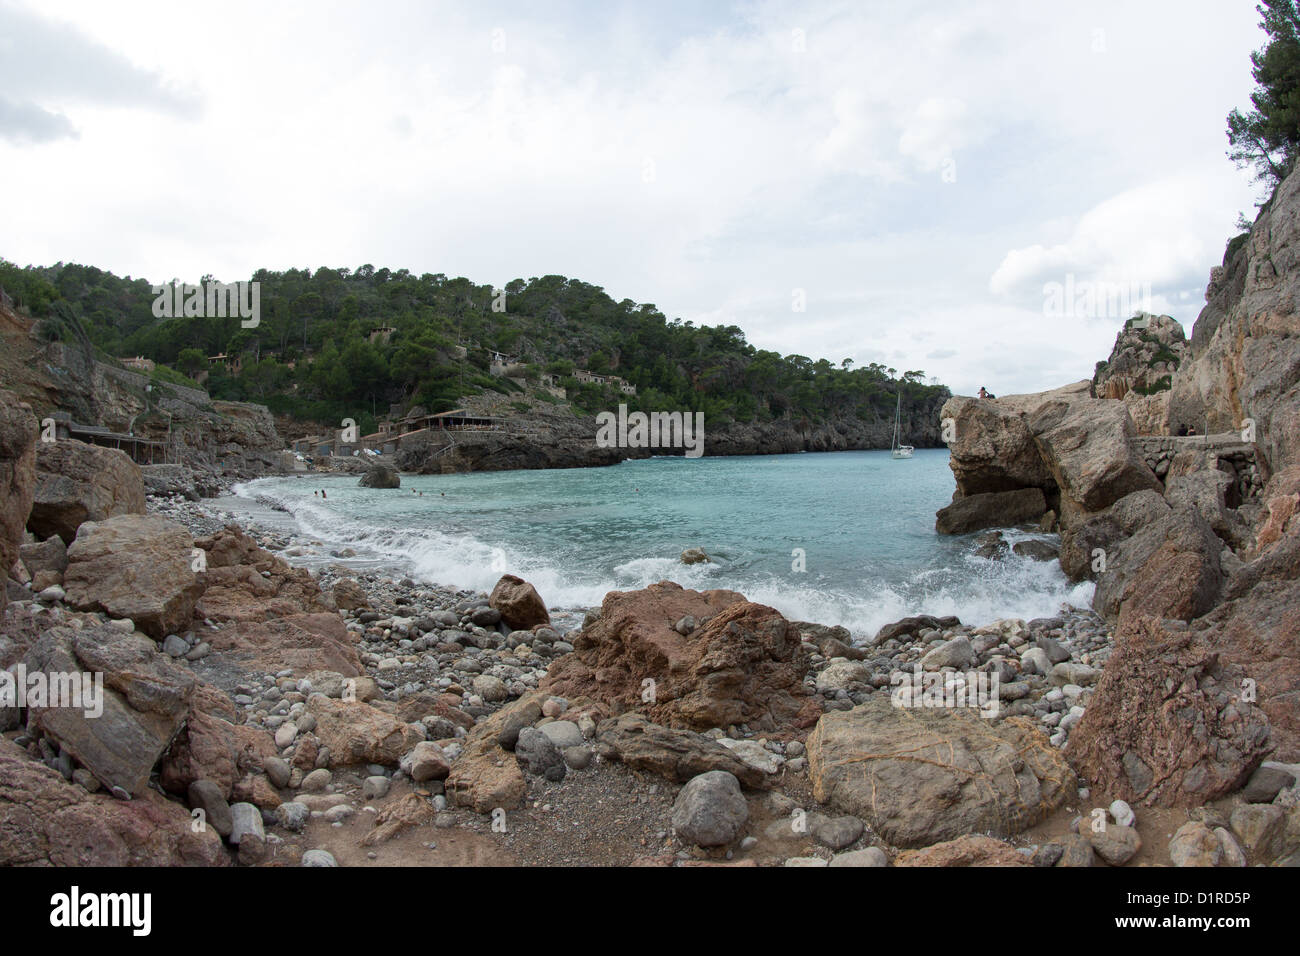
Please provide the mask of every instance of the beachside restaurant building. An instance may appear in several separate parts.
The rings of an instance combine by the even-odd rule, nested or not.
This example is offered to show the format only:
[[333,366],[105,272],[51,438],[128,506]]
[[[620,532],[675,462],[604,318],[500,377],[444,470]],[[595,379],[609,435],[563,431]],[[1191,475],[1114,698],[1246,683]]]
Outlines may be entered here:
[[464,409],[456,409],[446,412],[408,416],[400,420],[380,422],[378,432],[364,436],[359,440],[362,447],[372,449],[384,454],[394,454],[404,443],[414,440],[429,440],[441,437],[450,437],[448,433],[479,432],[497,432],[510,429],[513,424],[512,420],[487,416],[472,416]]

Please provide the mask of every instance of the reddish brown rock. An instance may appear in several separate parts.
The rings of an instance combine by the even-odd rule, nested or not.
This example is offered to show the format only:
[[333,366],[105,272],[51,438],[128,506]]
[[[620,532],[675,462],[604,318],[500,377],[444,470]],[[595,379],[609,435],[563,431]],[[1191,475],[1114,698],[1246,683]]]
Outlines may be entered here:
[[308,700],[307,709],[317,720],[316,734],[322,745],[330,750],[330,766],[335,767],[374,763],[386,766],[397,766],[402,756],[412,749],[422,738],[408,724],[365,703],[333,699],[314,693]]
[[874,831],[896,847],[922,847],[971,833],[1011,836],[1043,820],[1075,793],[1075,775],[1038,727],[1023,718],[986,719],[975,710],[895,706],[881,693],[849,711],[832,711],[823,716],[806,742],[813,797],[842,813],[855,814],[870,823]]
[[1300,763],[1300,534],[1291,533],[1273,545],[1266,553],[1234,577],[1226,591],[1224,603],[1192,625],[1218,652],[1223,661],[1240,668],[1243,679],[1252,679],[1258,704],[1270,720],[1271,742],[1276,749],[1271,759]]
[[239,529],[228,528],[211,537],[196,540],[195,545],[205,551],[207,570],[200,576],[205,589],[195,608],[195,615],[221,625],[205,636],[214,649],[225,653],[245,667],[273,672],[289,667],[301,674],[319,670],[334,671],[346,677],[359,677],[364,671],[356,651],[356,636],[348,631],[336,610],[333,599],[322,592],[307,570],[293,567],[260,547]]
[[1214,644],[1212,633],[1149,618],[1133,617],[1120,626],[1115,645],[1082,721],[1072,730],[1065,753],[1075,770],[1097,792],[1150,806],[1200,805],[1239,789],[1270,752],[1269,726],[1262,711],[1242,698],[1244,671],[1224,660]]
[[435,815],[433,808],[426,799],[414,793],[408,793],[376,814],[374,827],[361,841],[362,846],[372,846],[381,844],[410,828],[427,825],[433,822]]
[[[587,696],[610,705],[611,714],[634,710],[661,725],[703,729],[746,723],[754,729],[771,732],[811,727],[821,711],[802,685],[809,661],[797,628],[772,608],[747,601],[733,591],[693,591],[665,581],[640,591],[607,593],[599,617],[573,639],[574,652],[554,662],[541,689],[566,697]],[[686,637],[673,629],[673,623],[688,615],[703,623]]]
[[36,455],[37,423],[29,405],[18,401],[12,392],[0,390],[0,611],[6,606],[4,579],[17,558],[33,500],[36,477]]
[[41,865],[70,866],[221,866],[230,863],[215,828],[194,833],[188,810],[146,787],[136,800],[120,801],[101,793],[91,794],[30,757],[7,740],[0,740],[0,866]]
[[500,612],[503,621],[514,630],[527,630],[537,626],[550,624],[550,617],[545,604],[533,585],[514,575],[507,574],[502,576],[493,589],[489,597],[489,605]]
[[364,589],[354,579],[346,578],[336,582],[331,590],[335,604],[341,610],[354,610],[370,607],[370,601]]
[[1224,582],[1219,558],[1223,546],[1201,514],[1189,506],[1180,505],[1106,550],[1104,571],[1099,575],[1092,606],[1098,613],[1111,620],[1125,616],[1145,616],[1189,620],[1211,610],[1219,598]]
[[183,526],[156,515],[127,514],[83,523],[68,551],[68,566],[63,579],[68,603],[81,610],[101,610],[116,618],[131,618],[138,629],[159,640],[188,626],[202,586],[193,568],[194,541]]
[[317,670],[335,671],[349,678],[361,675],[363,670],[356,648],[356,639],[336,612],[292,615],[260,622],[226,623],[217,630],[208,632],[205,638],[216,651],[224,652],[248,669],[274,673],[287,667],[302,675]]
[[160,779],[164,788],[173,793],[184,794],[193,781],[205,779],[217,785],[225,798],[229,799],[235,783],[247,773],[261,772],[264,759],[278,755],[273,738],[263,730],[246,725],[233,723],[215,714],[192,709],[184,728],[164,755],[160,765]]
[[273,809],[281,805],[283,799],[269,779],[263,774],[253,774],[249,773],[237,780],[232,788],[231,802],[247,802],[264,809]]
[[530,726],[540,718],[544,694],[534,691],[508,704],[481,722],[464,738],[462,754],[453,763],[445,784],[445,793],[454,805],[468,807],[479,813],[489,813],[498,808],[508,810],[519,806],[528,788],[517,760],[502,744],[503,739],[512,748],[522,726]]
[[122,451],[88,444],[65,438],[38,444],[36,464],[37,480],[28,528],[42,539],[56,533],[70,546],[83,522],[100,521],[121,515],[145,513],[145,494],[141,469]]
[[920,849],[908,850],[899,854],[894,865],[898,867],[1020,867],[1032,865],[1026,856],[1020,853],[1008,843],[981,835],[966,835],[959,838]]

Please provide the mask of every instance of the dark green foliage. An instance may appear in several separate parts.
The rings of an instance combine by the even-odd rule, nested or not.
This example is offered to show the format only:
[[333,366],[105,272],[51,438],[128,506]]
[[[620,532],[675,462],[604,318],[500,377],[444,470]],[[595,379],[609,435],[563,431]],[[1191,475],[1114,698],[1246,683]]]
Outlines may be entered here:
[[[542,371],[557,376],[575,410],[592,414],[624,402],[633,410],[703,411],[708,423],[786,418],[817,420],[855,416],[867,421],[892,421],[895,398],[901,388],[906,415],[924,405],[928,415],[950,394],[943,386],[925,384],[923,371],[902,374],[875,363],[862,367],[754,349],[737,326],[700,327],[667,318],[653,305],[614,300],[598,287],[557,275],[508,282],[504,312],[492,311],[495,289],[460,278],[375,268],[259,271],[261,318],[258,328],[241,329],[239,317],[155,319],[151,284],[75,264],[18,268],[0,260],[0,286],[42,303],[53,333],[76,340],[76,316],[89,341],[111,355],[150,357],[179,381],[208,370],[205,386],[215,398],[254,401],[303,420],[336,423],[346,416],[373,424],[393,404],[422,405],[432,413],[454,409],[461,397],[489,390],[514,397],[523,390],[515,381],[488,374],[494,350],[527,364],[526,375],[535,380]],[[624,395],[614,386],[577,382],[578,369],[618,376],[637,386],[637,396]],[[207,359],[222,352],[240,360],[236,375]]]
[[1300,146],[1300,18],[1293,0],[1264,0],[1256,9],[1261,17],[1261,26],[1268,38],[1267,45],[1252,54],[1252,74],[1258,86],[1251,97],[1254,109],[1246,113],[1234,109],[1228,116],[1229,157],[1240,167],[1253,165],[1258,179],[1273,187],[1292,170]]
[[1137,387],[1133,389],[1137,393],[1145,396],[1168,390],[1172,388],[1171,378],[1169,375],[1165,375],[1150,385]]

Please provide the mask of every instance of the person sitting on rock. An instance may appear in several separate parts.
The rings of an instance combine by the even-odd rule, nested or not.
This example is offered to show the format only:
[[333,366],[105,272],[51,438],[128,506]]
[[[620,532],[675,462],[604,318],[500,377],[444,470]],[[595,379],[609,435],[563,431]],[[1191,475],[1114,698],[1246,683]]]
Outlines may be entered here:
[[981,399],[986,399],[990,397],[990,396],[985,387],[981,386],[978,393],[978,397]]

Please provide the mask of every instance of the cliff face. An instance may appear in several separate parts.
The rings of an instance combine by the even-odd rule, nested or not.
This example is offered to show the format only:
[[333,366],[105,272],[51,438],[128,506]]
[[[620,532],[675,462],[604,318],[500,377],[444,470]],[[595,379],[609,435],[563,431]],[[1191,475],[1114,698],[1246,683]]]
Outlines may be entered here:
[[[680,450],[653,448],[600,448],[594,443],[598,428],[595,418],[553,414],[526,419],[522,424],[527,430],[525,434],[459,433],[450,448],[441,440],[402,448],[395,460],[400,470],[427,473],[606,466],[625,460],[665,454],[681,454]],[[753,455],[890,448],[893,434],[893,422],[867,422],[855,417],[827,421],[787,420],[759,423],[731,422],[721,426],[706,427],[703,438],[704,456]],[[919,447],[934,447],[940,443],[938,408],[942,400],[936,399],[911,410],[904,409],[901,442]]]
[[1167,388],[1186,355],[1187,343],[1182,325],[1170,316],[1145,315],[1128,320],[1118,336],[1109,359],[1098,366],[1092,381],[1093,396],[1100,398],[1123,399],[1131,392],[1149,395]]
[[1167,420],[1171,434],[1185,426],[1212,433],[1241,430],[1246,419],[1254,420],[1258,447],[1267,470],[1274,473],[1300,461],[1300,317],[1297,313],[1297,295],[1300,291],[1300,174],[1293,174],[1280,185],[1269,205],[1261,212],[1245,241],[1231,243],[1222,266],[1214,268],[1206,295],[1207,302],[1194,327],[1190,345],[1190,357],[1173,377]]
[[0,381],[31,405],[37,419],[62,411],[75,421],[151,439],[168,441],[170,460],[216,474],[249,475],[275,470],[283,445],[269,411],[263,406],[243,403],[213,401],[202,390],[150,380],[144,376],[100,361],[76,343],[42,342],[34,333],[33,322],[0,306]]

